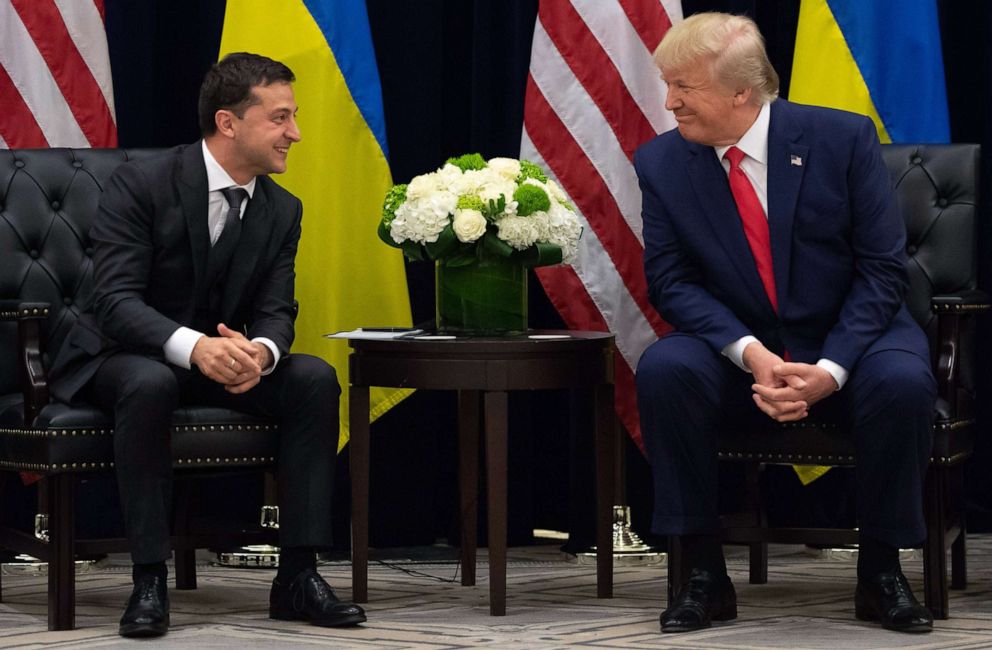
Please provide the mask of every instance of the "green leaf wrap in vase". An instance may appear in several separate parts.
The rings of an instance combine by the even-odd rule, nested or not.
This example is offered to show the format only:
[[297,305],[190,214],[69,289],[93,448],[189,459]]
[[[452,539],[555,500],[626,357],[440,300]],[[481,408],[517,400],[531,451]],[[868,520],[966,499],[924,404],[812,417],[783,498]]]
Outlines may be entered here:
[[498,157],[487,161],[476,153],[450,159],[439,170],[414,177],[409,184],[394,185],[385,197],[378,235],[387,244],[402,249],[408,259],[434,261],[436,270],[437,330],[450,334],[487,336],[520,333],[527,331],[527,268],[575,261],[583,225],[563,190],[532,162]]
[[436,314],[438,331],[448,334],[459,334],[480,336],[518,334],[526,332],[528,326],[527,313],[527,268],[506,258],[488,257],[463,266],[447,266],[439,261],[436,265]]

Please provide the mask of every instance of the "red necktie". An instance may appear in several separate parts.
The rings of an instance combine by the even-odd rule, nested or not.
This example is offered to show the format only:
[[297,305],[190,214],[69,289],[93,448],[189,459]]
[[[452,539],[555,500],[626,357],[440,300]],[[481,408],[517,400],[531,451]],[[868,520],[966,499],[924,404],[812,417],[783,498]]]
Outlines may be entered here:
[[752,185],[740,165],[745,153],[733,145],[723,155],[730,163],[729,182],[731,191],[738,209],[748,243],[753,255],[759,276],[774,310],[778,310],[777,295],[773,270],[768,220]]

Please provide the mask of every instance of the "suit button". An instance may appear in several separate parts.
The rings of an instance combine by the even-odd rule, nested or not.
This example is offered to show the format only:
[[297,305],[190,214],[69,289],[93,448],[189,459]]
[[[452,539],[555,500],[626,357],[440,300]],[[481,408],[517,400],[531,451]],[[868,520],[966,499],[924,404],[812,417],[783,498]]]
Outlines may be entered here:
[[29,251],[29,256],[33,259],[37,259],[39,256],[39,251],[35,249],[33,249]]
[[66,306],[68,306],[72,304],[73,302],[71,298],[69,297],[64,297],[63,301]]
[[21,160],[17,160],[14,162],[14,166],[19,169],[23,168],[26,164]]
[[918,165],[922,163],[922,158],[918,155],[914,155],[910,160],[911,164]]
[[917,246],[913,245],[909,245],[906,250],[909,255],[915,255],[918,249]]
[[72,167],[77,168],[77,169],[82,167],[82,163],[79,161],[75,161],[72,163]]
[[942,208],[947,207],[948,203],[949,203],[947,199],[943,197],[942,197],[937,200],[937,205]]
[[88,257],[92,257],[94,250],[92,247],[87,247],[84,251],[85,255]]
[[59,210],[61,206],[60,202],[58,201],[53,201],[51,204],[52,209],[55,210]]

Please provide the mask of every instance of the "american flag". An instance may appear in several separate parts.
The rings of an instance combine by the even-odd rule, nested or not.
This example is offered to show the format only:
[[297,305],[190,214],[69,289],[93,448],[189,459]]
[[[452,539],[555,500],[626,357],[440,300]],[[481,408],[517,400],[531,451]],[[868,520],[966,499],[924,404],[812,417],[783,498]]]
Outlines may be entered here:
[[641,446],[633,371],[643,350],[670,328],[649,303],[643,267],[643,243],[641,221],[641,196],[631,159],[637,146],[676,125],[664,107],[666,91],[651,55],[672,22],[683,18],[680,0],[541,0],[534,35],[526,94],[521,156],[546,168],[576,206],[586,226],[575,265],[538,268],[537,273],[548,296],[570,329],[614,331],[619,356],[616,368],[617,415],[636,443]]
[[105,27],[103,0],[0,0],[0,148],[59,147],[115,147],[117,143],[112,84]]

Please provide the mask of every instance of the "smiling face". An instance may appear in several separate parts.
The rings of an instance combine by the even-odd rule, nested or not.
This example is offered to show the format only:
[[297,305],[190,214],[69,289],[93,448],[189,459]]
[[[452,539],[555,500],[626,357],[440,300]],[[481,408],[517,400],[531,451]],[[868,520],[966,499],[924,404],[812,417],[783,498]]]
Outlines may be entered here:
[[666,109],[670,110],[676,118],[679,132],[688,141],[709,146],[721,146],[735,144],[754,121],[760,108],[748,101],[751,96],[751,88],[736,90],[714,77],[709,59],[699,59],[679,68],[668,67],[662,68],[662,77],[667,86]]
[[253,86],[251,93],[258,101],[250,105],[240,117],[230,111],[231,156],[230,161],[235,170],[227,170],[236,181],[241,182],[238,177],[251,177],[273,173],[286,172],[288,151],[291,145],[302,138],[296,122],[297,107],[291,84],[283,82],[276,82],[263,86]]

